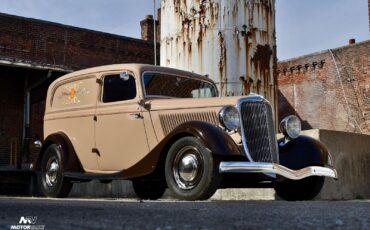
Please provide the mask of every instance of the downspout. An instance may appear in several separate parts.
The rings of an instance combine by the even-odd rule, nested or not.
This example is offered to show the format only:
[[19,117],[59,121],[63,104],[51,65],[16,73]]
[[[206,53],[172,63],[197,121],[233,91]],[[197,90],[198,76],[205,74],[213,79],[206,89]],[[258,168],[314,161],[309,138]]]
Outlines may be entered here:
[[30,162],[30,158],[29,143],[31,138],[30,131],[30,92],[42,84],[51,77],[52,73],[52,70],[49,70],[47,74],[46,78],[42,79],[39,81],[30,86],[29,85],[28,79],[28,75],[26,76],[25,85],[25,93],[24,114],[24,121],[23,132],[22,147],[22,151],[20,155],[20,159],[18,159],[17,164],[17,168],[20,169],[21,167],[22,160],[25,159],[25,162],[28,163]]
[[[25,147],[27,143],[27,133],[29,129],[29,127],[27,127],[27,124],[29,124],[29,110],[28,112],[29,106],[29,102],[30,100],[28,90],[28,75],[27,73],[25,77],[24,90],[24,97],[23,112],[24,110],[23,116],[23,120],[22,139],[22,149],[21,154],[18,154],[17,156],[16,163],[17,169],[21,169],[21,164],[23,155],[25,154]],[[27,116],[28,118],[28,123],[27,120]]]

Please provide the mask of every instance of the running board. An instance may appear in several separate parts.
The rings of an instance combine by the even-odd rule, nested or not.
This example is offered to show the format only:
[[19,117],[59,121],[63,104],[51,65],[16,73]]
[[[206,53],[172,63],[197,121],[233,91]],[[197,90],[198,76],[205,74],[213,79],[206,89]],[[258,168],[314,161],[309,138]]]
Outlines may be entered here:
[[293,170],[278,164],[273,163],[255,162],[221,162],[219,168],[219,173],[258,173],[277,174],[286,178],[294,180],[298,180],[303,179],[307,177],[314,176],[323,176],[332,178],[337,179],[337,173],[335,169],[328,168],[326,167],[312,166],[297,170]]
[[68,178],[74,179],[87,180],[91,180],[95,179],[102,180],[112,180],[123,179],[123,174],[122,172],[118,172],[110,174],[95,173],[73,172],[65,172],[63,175]]
[[0,172],[33,172],[34,170],[33,164],[22,164],[18,166],[16,165],[10,165],[0,166]]

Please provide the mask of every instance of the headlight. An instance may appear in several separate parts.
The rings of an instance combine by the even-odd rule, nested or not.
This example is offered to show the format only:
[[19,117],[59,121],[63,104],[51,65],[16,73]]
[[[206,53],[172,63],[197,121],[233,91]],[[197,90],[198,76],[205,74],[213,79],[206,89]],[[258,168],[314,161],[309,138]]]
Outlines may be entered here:
[[226,106],[222,108],[219,113],[219,118],[221,125],[230,130],[234,130],[239,128],[240,126],[240,117],[238,112],[236,108],[232,106]]
[[301,123],[298,117],[294,115],[290,115],[290,116],[284,118],[281,122],[279,128],[286,138],[290,139],[294,139],[298,137],[299,137],[301,130]]

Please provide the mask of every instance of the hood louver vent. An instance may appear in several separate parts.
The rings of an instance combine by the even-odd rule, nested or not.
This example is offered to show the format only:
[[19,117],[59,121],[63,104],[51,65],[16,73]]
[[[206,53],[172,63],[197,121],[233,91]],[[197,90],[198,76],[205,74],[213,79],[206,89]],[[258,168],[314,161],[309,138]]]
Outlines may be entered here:
[[188,113],[166,114],[161,114],[159,115],[164,135],[166,135],[176,128],[177,127],[182,124],[189,121],[203,121],[208,122],[215,125],[219,125],[219,122],[218,117],[216,112],[200,112],[196,113]]

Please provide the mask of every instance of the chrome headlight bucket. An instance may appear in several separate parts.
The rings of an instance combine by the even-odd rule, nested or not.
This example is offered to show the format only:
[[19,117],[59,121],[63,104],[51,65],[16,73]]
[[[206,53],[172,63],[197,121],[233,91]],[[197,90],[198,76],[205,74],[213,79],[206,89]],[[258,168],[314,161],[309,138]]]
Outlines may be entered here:
[[240,128],[240,116],[238,110],[233,106],[225,106],[220,110],[219,115],[219,119],[222,126],[229,130],[235,130]]
[[301,123],[299,118],[298,117],[294,115],[290,115],[290,116],[285,117],[281,122],[279,126],[280,131],[282,132],[287,139],[294,139],[300,136],[301,128]]

